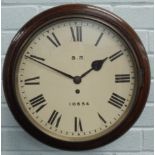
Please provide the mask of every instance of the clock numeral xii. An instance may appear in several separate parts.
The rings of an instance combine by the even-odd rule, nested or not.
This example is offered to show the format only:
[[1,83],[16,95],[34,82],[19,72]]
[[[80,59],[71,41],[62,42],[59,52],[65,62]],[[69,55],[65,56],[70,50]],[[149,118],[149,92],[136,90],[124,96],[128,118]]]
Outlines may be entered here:
[[74,42],[81,42],[82,40],[82,27],[80,26],[76,26],[75,29],[72,27],[70,27],[71,32],[72,36]]

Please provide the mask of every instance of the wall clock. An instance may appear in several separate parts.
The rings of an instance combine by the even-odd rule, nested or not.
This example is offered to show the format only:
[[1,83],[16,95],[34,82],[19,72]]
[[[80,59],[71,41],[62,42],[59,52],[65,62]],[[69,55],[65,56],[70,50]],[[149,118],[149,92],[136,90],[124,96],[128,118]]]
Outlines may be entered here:
[[104,145],[116,139],[126,132],[133,124],[137,119],[142,111],[146,102],[149,90],[150,80],[150,72],[148,60],[145,50],[140,40],[134,31],[127,23],[117,16],[110,12],[94,6],[78,4],[73,4],[56,7],[48,10],[36,16],[23,26],[18,32],[12,41],[7,53],[4,65],[3,74],[3,83],[5,95],[11,112],[19,123],[27,132],[40,141],[54,147],[72,150],[77,150],[90,149]]

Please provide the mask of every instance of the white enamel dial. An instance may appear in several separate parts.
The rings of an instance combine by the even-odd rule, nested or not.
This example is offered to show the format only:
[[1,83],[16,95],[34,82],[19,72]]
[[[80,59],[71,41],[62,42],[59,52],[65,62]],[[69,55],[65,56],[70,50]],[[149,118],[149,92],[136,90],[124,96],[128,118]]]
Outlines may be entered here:
[[131,109],[136,92],[136,81],[137,77],[136,72],[135,62],[127,45],[120,35],[111,28],[102,23],[91,20],[79,18],[74,18],[70,19],[62,20],[48,25],[37,32],[26,44],[22,51],[22,54],[18,62],[16,72],[16,91],[22,110],[28,118],[38,129],[47,134],[58,139],[69,141],[85,141],[97,138],[109,132],[119,124],[126,116]]

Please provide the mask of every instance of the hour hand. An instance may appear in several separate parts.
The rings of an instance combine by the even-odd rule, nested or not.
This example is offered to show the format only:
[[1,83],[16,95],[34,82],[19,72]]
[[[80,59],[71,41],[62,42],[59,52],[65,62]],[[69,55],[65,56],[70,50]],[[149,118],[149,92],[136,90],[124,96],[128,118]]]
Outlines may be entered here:
[[100,60],[96,60],[91,63],[91,68],[81,75],[81,79],[82,78],[92,71],[92,70],[97,71],[99,71],[102,67],[104,63],[107,59],[108,57],[105,58]]
[[55,71],[69,78],[73,79],[73,76],[66,73],[62,71],[60,71],[60,70],[50,66],[42,62],[41,62],[30,56],[26,56],[25,54],[25,57],[34,61],[48,68],[50,68],[50,69]]

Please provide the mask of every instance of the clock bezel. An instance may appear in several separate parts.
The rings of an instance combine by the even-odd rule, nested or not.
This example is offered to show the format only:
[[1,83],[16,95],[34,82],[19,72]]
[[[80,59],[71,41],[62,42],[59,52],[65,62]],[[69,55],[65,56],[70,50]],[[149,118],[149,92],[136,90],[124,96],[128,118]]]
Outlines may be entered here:
[[[147,98],[149,90],[150,82],[150,71],[149,64],[146,52],[144,47],[139,38],[132,28],[123,20],[117,16],[112,13],[108,11],[94,6],[81,4],[71,4],[69,5],[65,5],[53,8],[46,11],[38,15],[33,18],[20,29],[12,41],[9,48],[5,59],[3,71],[3,83],[4,91],[6,98],[7,102],[12,113],[20,125],[31,135],[40,141],[45,143],[48,145],[63,149],[72,150],[79,150],[90,149],[104,145],[116,139],[125,133],[133,124],[137,119],[141,113],[145,105]],[[135,62],[139,65],[138,76],[142,77],[138,84],[139,93],[135,100],[135,104],[132,108],[132,110],[120,124],[113,130],[109,133],[97,139],[88,141],[76,142],[71,142],[59,140],[49,136],[44,133],[34,126],[28,119],[23,112],[17,99],[15,92],[15,86],[14,79],[16,63],[20,54],[20,50],[23,45],[31,35],[39,29],[50,21],[50,23],[60,19],[64,19],[74,16],[72,15],[79,16],[85,16],[96,19],[101,21],[106,22],[111,25],[122,34],[132,47],[133,54],[136,58],[137,62]]]

